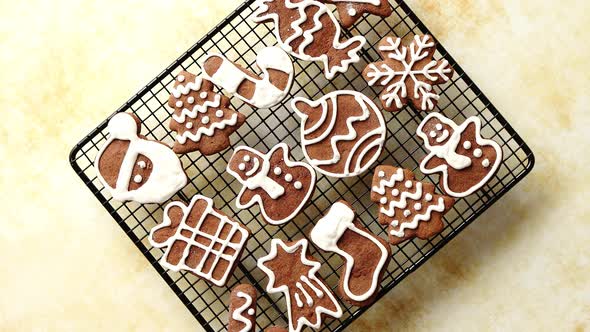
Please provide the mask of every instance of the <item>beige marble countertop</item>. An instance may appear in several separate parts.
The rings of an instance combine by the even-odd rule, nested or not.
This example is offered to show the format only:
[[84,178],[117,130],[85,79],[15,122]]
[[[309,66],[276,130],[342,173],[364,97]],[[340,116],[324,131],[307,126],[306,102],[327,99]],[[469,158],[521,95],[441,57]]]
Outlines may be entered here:
[[[82,1],[0,0],[0,113],[0,186],[2,214],[0,221],[0,331],[55,330],[113,331],[148,330],[188,331],[197,329],[198,324],[75,175],[66,160],[70,147],[232,10],[241,0],[209,1],[215,5],[202,5],[210,0]],[[410,276],[348,329],[352,331],[487,331],[491,330],[562,331],[590,331],[590,180],[589,156],[582,153],[590,144],[590,84],[589,0],[519,0],[413,0],[407,1],[536,153],[537,163],[534,172],[414,274]]]

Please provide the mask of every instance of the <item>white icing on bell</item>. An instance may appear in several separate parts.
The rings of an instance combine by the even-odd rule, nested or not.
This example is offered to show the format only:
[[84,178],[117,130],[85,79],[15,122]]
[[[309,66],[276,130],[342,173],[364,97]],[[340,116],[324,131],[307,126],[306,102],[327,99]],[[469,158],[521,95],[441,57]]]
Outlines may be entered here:
[[141,175],[137,174],[136,176],[135,174],[133,181],[136,183],[141,183],[143,179]]
[[177,77],[177,81],[180,82],[184,82],[185,78],[184,75],[180,75]]
[[464,149],[468,150],[469,149],[471,148],[471,142],[469,141],[465,141],[463,144]]
[[221,110],[217,110],[215,114],[217,116],[215,117],[221,118],[225,115],[224,114],[223,110],[219,109]]
[[483,154],[481,149],[478,148],[474,150],[473,153],[474,157],[478,158],[482,156],[482,154]]
[[191,96],[187,98],[187,102],[190,104],[193,104],[194,102],[194,97]]
[[208,116],[204,116],[201,121],[203,124],[207,124],[211,121],[210,120]]
[[187,122],[185,126],[187,129],[192,129],[193,127],[193,123],[191,122]]
[[175,107],[182,107],[183,106],[183,102],[179,100],[180,101],[177,101],[175,105],[177,106]]
[[199,96],[201,99],[206,99],[208,95],[207,92],[201,92]]
[[297,180],[294,184],[295,189],[299,189],[298,190],[302,188],[302,183],[298,181]]
[[293,180],[293,176],[290,174],[286,174],[285,177],[285,181],[290,182]]
[[382,197],[380,200],[381,205],[382,204],[386,204],[388,200],[387,199],[386,197]]
[[275,167],[273,171],[275,175],[280,175],[282,172],[281,168],[277,167]]
[[490,161],[488,159],[484,159],[482,162],[482,166],[485,168],[489,167],[490,165]]
[[246,165],[244,163],[240,163],[238,166],[238,169],[242,171],[245,170]]
[[409,180],[408,179],[405,183],[405,187],[409,189],[410,188],[412,187],[412,182]]

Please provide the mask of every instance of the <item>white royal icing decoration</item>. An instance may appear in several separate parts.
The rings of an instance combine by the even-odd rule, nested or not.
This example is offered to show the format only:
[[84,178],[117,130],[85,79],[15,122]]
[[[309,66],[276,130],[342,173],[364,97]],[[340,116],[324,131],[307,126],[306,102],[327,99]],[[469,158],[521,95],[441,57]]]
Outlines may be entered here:
[[482,162],[482,166],[486,168],[490,166],[490,161],[488,159],[484,159]]
[[[374,293],[378,286],[380,273],[383,268],[389,254],[387,248],[379,241],[372,236],[367,232],[355,226],[353,222],[355,218],[355,214],[353,210],[344,203],[338,202],[333,204],[328,213],[318,221],[312,230],[310,236],[313,243],[323,250],[336,253],[346,259],[346,267],[343,276],[344,280],[343,285],[344,293],[351,299],[358,302],[363,302],[370,298]],[[350,289],[350,281],[352,270],[355,264],[354,258],[348,253],[340,249],[337,245],[338,242],[346,230],[352,231],[369,240],[379,247],[381,251],[381,256],[372,276],[369,289],[364,294],[354,294]]]
[[232,319],[233,319],[242,323],[245,325],[239,332],[246,332],[251,331],[252,327],[252,323],[250,319],[246,318],[243,314],[245,310],[248,309],[247,313],[250,315],[254,315],[254,309],[250,308],[249,310],[248,308],[252,305],[253,300],[250,295],[240,291],[236,293],[236,297],[240,297],[245,299],[244,303],[232,313]]
[[139,161],[137,164],[139,168],[140,167],[142,169],[146,168],[147,165],[145,161],[141,160],[143,161]]
[[355,9],[353,8],[349,8],[347,12],[349,16],[356,16],[357,13]]
[[201,99],[206,99],[208,95],[208,93],[204,91],[199,94],[199,95]]
[[135,174],[133,181],[137,183],[141,183],[143,179],[141,175],[137,174],[136,176]]
[[182,83],[185,79],[186,78],[182,75],[178,75],[177,80]]
[[465,141],[463,144],[464,149],[468,150],[469,149],[471,148],[471,142],[469,141]]
[[[342,310],[336,299],[332,293],[323,282],[318,279],[316,275],[321,266],[319,262],[310,260],[306,257],[308,244],[307,239],[301,239],[291,246],[287,246],[281,239],[271,239],[271,250],[269,254],[259,259],[256,265],[268,276],[269,280],[266,291],[270,293],[276,293],[281,292],[285,295],[287,311],[289,322],[289,332],[300,332],[304,326],[309,326],[315,329],[319,328],[321,324],[321,315],[324,314],[331,316],[337,319],[342,316]],[[303,264],[311,267],[307,275],[301,276],[300,280],[308,285],[312,282],[315,284],[312,288],[318,297],[327,295],[338,310],[333,311],[319,305],[314,308],[315,320],[316,324],[312,324],[305,316],[301,316],[296,322],[293,322],[292,309],[290,294],[294,291],[294,296],[296,300],[296,305],[301,308],[305,305],[301,298],[309,295],[305,290],[304,294],[299,295],[300,288],[296,286],[296,290],[291,290],[287,285],[275,286],[275,272],[263,264],[277,257],[278,252],[277,247],[279,246],[288,253],[293,253],[300,249],[301,250],[300,259]],[[305,302],[310,306],[314,303]]]
[[180,108],[181,107],[183,106],[183,102],[179,100],[176,102],[176,107]]
[[[213,203],[210,198],[200,195],[194,195],[188,207],[180,202],[173,202],[167,205],[164,210],[164,219],[162,223],[154,227],[150,232],[148,239],[152,246],[158,248],[167,248],[160,260],[162,266],[176,272],[182,270],[191,272],[207,280],[220,287],[225,285],[233,266],[238,259],[248,237],[248,231],[238,223],[219,213],[213,207]],[[174,235],[169,238],[164,242],[159,243],[154,240],[154,233],[160,229],[168,227],[172,224],[169,214],[171,208],[177,208],[181,209],[183,217]],[[172,244],[176,241],[182,241],[187,243],[178,264],[170,264],[167,260]],[[206,201],[206,206],[194,228],[186,223],[195,203],[200,200]],[[209,214],[220,219],[220,224],[216,230],[215,234],[210,234],[200,229]],[[196,247],[203,251],[203,256],[199,263],[194,268],[185,264],[192,247]],[[224,274],[219,278],[215,278],[213,274],[222,259],[228,264]],[[205,238],[210,241],[207,245],[197,242],[195,238]],[[229,228],[229,232],[224,239],[219,238],[221,231]],[[189,239],[182,234],[183,229],[193,234]],[[231,242],[239,231],[240,237],[239,242]],[[204,265],[211,261],[210,256],[215,257],[210,267]],[[232,249],[228,254],[226,248]]]
[[[326,79],[333,79],[336,74],[346,72],[351,64],[359,61],[358,53],[366,43],[366,39],[361,36],[355,36],[341,43],[340,41],[342,36],[340,25],[337,21],[333,13],[322,3],[312,0],[303,0],[296,2],[289,0],[279,0],[284,2],[284,6],[289,9],[297,9],[299,17],[290,24],[292,32],[287,39],[283,40],[282,35],[279,30],[280,25],[278,13],[269,13],[265,14],[269,9],[267,3],[271,0],[256,0],[254,6],[257,8],[253,14],[253,22],[259,23],[271,20],[274,22],[274,33],[278,42],[280,47],[295,57],[305,61],[322,61]],[[312,56],[306,53],[306,48],[311,44],[315,42],[313,34],[318,31],[322,30],[323,25],[320,19],[322,15],[328,15],[335,29],[335,34],[330,46],[335,50],[345,49],[357,42],[358,46],[352,49],[347,52],[348,59],[343,60],[339,66],[329,66],[329,58],[327,54],[322,54],[318,56]],[[308,19],[306,9],[312,6],[318,8],[312,19],[314,23],[314,27],[308,28],[304,31],[302,27]],[[294,41],[303,38],[297,50],[293,50],[290,44]]]
[[[245,102],[259,108],[267,108],[275,105],[282,101],[290,90],[293,78],[293,65],[290,58],[284,51],[277,47],[266,47],[259,51],[255,62],[262,72],[261,79],[257,79],[250,76],[245,73],[237,66],[221,54],[211,54],[205,57],[202,63],[205,63],[210,57],[218,57],[222,59],[222,63],[214,74],[210,76],[203,70],[203,75],[209,80]],[[287,86],[282,90],[275,86],[270,80],[269,69],[280,71],[289,76]],[[253,95],[250,99],[244,97],[237,93],[239,86],[246,80],[252,82],[255,87]]]
[[473,152],[474,157],[479,158],[482,156],[482,150],[478,148],[476,148]]
[[[97,154],[94,165],[98,169],[101,157],[108,146],[115,140],[129,140],[128,149],[121,164],[115,188],[110,187],[99,171],[97,176],[103,185],[108,189],[115,200],[124,201],[134,201],[140,203],[163,203],[187,184],[187,178],[180,161],[175,153],[167,146],[155,141],[151,141],[137,137],[138,125],[132,115],[125,113],[118,113],[110,119],[108,124],[109,138]],[[151,161],[152,167],[149,179],[138,189],[129,191],[128,188],[134,166],[139,155],[143,155]]]
[[[423,139],[426,147],[430,152],[421,162],[420,167],[423,174],[433,174],[438,172],[442,172],[443,179],[442,184],[446,193],[456,197],[466,197],[479,189],[494,175],[502,160],[502,149],[495,141],[483,138],[480,133],[481,129],[481,120],[475,116],[469,118],[459,126],[449,119],[439,113],[430,113],[422,122],[417,129],[417,135]],[[475,143],[479,146],[492,146],[497,154],[493,165],[486,175],[480,182],[463,192],[454,192],[449,187],[447,165],[443,164],[431,169],[426,169],[426,165],[431,158],[435,156],[443,159],[453,168],[459,170],[471,166],[471,159],[467,156],[456,154],[457,147],[461,141],[461,135],[472,122],[475,126]],[[425,124],[433,117],[451,128],[453,132],[450,139],[442,146],[431,146],[428,141],[422,130]],[[476,152],[479,148],[473,151],[474,157],[477,153]],[[469,148],[473,144],[469,141]]]
[[190,104],[193,104],[194,102],[194,97],[190,96],[187,98],[187,102]]
[[294,184],[295,189],[300,190],[298,189],[302,189],[302,183],[298,181],[297,180]]
[[290,182],[293,180],[293,176],[290,174],[286,174],[285,177],[285,181]]
[[[381,153],[386,134],[385,123],[381,112],[371,100],[363,94],[355,91],[334,91],[315,101],[299,97],[294,98],[291,103],[292,108],[301,118],[300,136],[304,154],[309,163],[319,172],[329,176],[338,177],[349,177],[363,174],[377,160]],[[334,131],[336,120],[338,116],[338,97],[353,96],[358,105],[362,108],[362,115],[347,117],[346,124],[348,130],[345,134],[331,136]],[[306,146],[320,144],[328,138],[332,153],[332,158],[323,160],[310,158]],[[343,172],[337,173],[325,170],[322,166],[327,166],[339,163],[342,157],[341,153],[346,152],[338,150],[338,143],[344,141],[354,141],[355,143],[348,153]],[[321,119],[309,129],[305,127],[309,116],[296,107],[300,101],[314,108],[321,106]],[[357,138],[358,134],[353,127],[353,123],[369,121],[370,117],[376,117],[378,125],[367,132],[361,137]],[[328,125],[318,137],[309,140],[307,136],[314,133],[322,127],[328,121]],[[377,146],[378,148],[365,165],[361,165],[366,155]],[[332,107],[331,118],[327,120],[328,108],[328,101]],[[362,144],[370,142],[363,150],[359,150]],[[356,164],[351,164],[356,157]]]

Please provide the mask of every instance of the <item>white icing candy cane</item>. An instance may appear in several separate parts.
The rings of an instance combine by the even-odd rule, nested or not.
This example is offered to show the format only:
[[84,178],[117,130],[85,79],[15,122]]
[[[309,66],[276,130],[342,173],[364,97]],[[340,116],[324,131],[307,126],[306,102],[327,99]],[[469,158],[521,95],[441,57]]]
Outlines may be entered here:
[[[203,65],[210,57],[218,57],[222,59],[222,63],[215,73],[210,77],[205,70],[202,75],[209,80],[245,102],[259,108],[267,108],[275,105],[282,101],[290,90],[293,78],[293,65],[288,55],[281,49],[277,47],[266,47],[259,52],[256,59],[256,63],[263,73],[260,80],[253,78],[245,73],[237,66],[221,54],[211,54],[206,56],[202,61]],[[286,74],[289,76],[287,86],[282,90],[275,86],[270,80],[269,69],[277,70]],[[255,87],[253,96],[249,99],[237,93],[239,86],[246,80],[252,82]]]
[[[379,283],[379,276],[389,255],[387,248],[370,234],[354,225],[355,213],[350,207],[343,203],[338,202],[333,204],[328,213],[318,221],[312,230],[310,236],[313,243],[323,250],[335,253],[345,258],[346,262],[346,267],[343,276],[344,279],[343,286],[345,294],[351,299],[358,302],[363,302],[370,298],[376,291]],[[381,256],[372,276],[370,288],[364,294],[355,294],[351,291],[349,286],[352,270],[355,264],[354,258],[348,253],[340,249],[337,245],[338,242],[346,230],[350,230],[369,240],[379,247],[381,251]]]
[[[366,171],[379,157],[386,137],[386,128],[382,114],[373,102],[363,94],[355,91],[334,91],[315,101],[299,97],[294,98],[291,103],[292,108],[302,119],[300,132],[303,151],[306,158],[315,169],[326,175],[336,177],[347,177],[356,176]],[[356,102],[362,109],[362,114],[358,116],[352,116],[345,120],[348,132],[343,135],[335,135],[331,137],[329,142],[333,158],[323,160],[310,158],[306,147],[323,141],[331,135],[338,117],[338,99],[348,95],[354,97]],[[321,166],[333,165],[341,161],[341,152],[336,144],[342,141],[357,140],[353,147],[349,152],[343,173],[336,173],[325,170]],[[310,128],[304,129],[309,116],[297,108],[297,102],[304,102],[314,109],[321,104],[321,119]],[[372,116],[378,119],[378,126],[357,139],[358,133],[353,127],[353,123],[366,121]],[[377,145],[378,149],[367,163],[363,166],[361,165],[366,154]],[[316,138],[310,139],[305,138],[323,127],[328,120],[328,127]],[[358,151],[362,144],[366,143],[369,139],[373,140],[362,151]],[[327,119],[329,103],[332,107],[331,119]],[[352,161],[358,152],[356,164],[351,166]]]
[[[247,230],[237,222],[231,220],[226,216],[219,213],[213,208],[213,203],[210,198],[200,195],[194,195],[188,207],[179,202],[172,202],[165,207],[164,212],[164,219],[162,223],[154,227],[150,232],[148,239],[152,246],[158,248],[167,248],[160,261],[162,266],[176,272],[183,270],[191,272],[209,281],[218,286],[223,286],[226,282],[232,267],[236,262],[249,235]],[[172,222],[169,216],[169,210],[175,207],[182,210],[182,219],[174,235],[167,239],[165,242],[159,243],[154,240],[154,235],[157,230],[171,226]],[[198,200],[204,200],[206,203],[206,207],[195,226],[191,227],[186,222],[195,204]],[[187,243],[177,264],[170,264],[167,259],[174,241],[181,241]],[[216,230],[215,234],[210,234],[201,230],[202,225],[209,214],[220,219],[220,224]],[[186,262],[192,247],[196,247],[203,251],[203,255],[200,261],[196,267],[187,266]],[[224,273],[220,278],[214,278],[213,274],[222,258],[228,265]],[[203,270],[211,255],[214,255],[213,263],[206,273]],[[220,237],[221,232],[226,226],[230,227],[229,233],[222,240]],[[197,242],[196,238],[204,238],[210,241],[207,245]],[[239,242],[235,243],[231,241],[238,232],[241,234]],[[181,234],[183,230],[187,231],[193,234],[190,239]],[[226,248],[233,249],[231,254],[226,253]],[[216,249],[215,244],[221,245]]]
[[[247,332],[252,330],[252,321],[244,316],[244,311],[250,307],[253,301],[252,297],[250,295],[243,292],[237,292],[236,295],[238,297],[244,298],[245,302],[238,308],[232,313],[232,319],[241,322],[245,325],[239,332]],[[253,315],[254,311],[252,309],[248,310],[248,315]]]
[[[447,194],[457,197],[465,197],[480,189],[495,173],[499,166],[502,160],[502,149],[495,141],[488,139],[484,139],[481,135],[481,121],[477,116],[470,117],[458,127],[453,121],[438,113],[430,113],[422,122],[417,129],[417,135],[424,140],[426,148],[431,152],[421,161],[420,168],[423,174],[433,174],[438,172],[442,172],[444,189]],[[462,134],[472,122],[475,126],[475,135],[476,143],[480,146],[492,146],[496,153],[496,159],[486,175],[483,179],[464,192],[455,192],[450,189],[448,183],[448,168],[447,164],[443,164],[431,169],[426,169],[425,165],[435,156],[443,159],[454,169],[461,170],[471,166],[472,162],[470,158],[464,155],[460,155],[456,152],[456,148],[462,143]],[[452,128],[453,132],[450,139],[443,146],[431,146],[427,136],[423,131],[424,125],[433,118],[435,118],[442,123]],[[481,149],[477,149],[473,153],[476,158],[481,157]],[[487,159],[481,162],[484,167],[490,167],[490,161]],[[472,147],[472,143],[467,141],[462,144],[467,149]]]
[[[341,34],[341,29],[339,24],[331,11],[324,4],[314,0],[303,0],[296,2],[289,0],[256,0],[254,5],[257,9],[253,14],[252,20],[257,24],[266,20],[274,20],[274,32],[280,47],[295,57],[305,61],[322,61],[324,68],[326,79],[333,79],[336,74],[346,72],[351,64],[359,61],[358,53],[366,43],[366,39],[361,36],[355,36],[340,44]],[[323,25],[320,20],[321,15],[328,15],[335,28],[335,35],[332,41],[331,47],[336,50],[345,49],[354,43],[359,42],[358,46],[352,49],[347,52],[348,59],[342,61],[340,66],[329,67],[329,58],[327,54],[322,54],[319,56],[312,56],[306,53],[306,48],[311,44],[315,42],[313,34],[322,29]],[[270,9],[266,3],[270,1],[283,1],[286,8],[298,10],[299,18],[290,23],[293,34],[283,41],[279,27],[279,16],[275,13],[264,14]],[[312,6],[319,8],[312,18],[315,25],[305,31],[301,27],[308,19],[306,9]],[[295,40],[302,37],[303,39],[297,50],[293,50],[290,44]]]
[[[125,113],[118,113],[108,122],[109,137],[98,153],[94,164],[98,171],[97,177],[110,192],[113,198],[120,201],[134,201],[140,203],[163,203],[187,184],[187,178],[180,161],[175,153],[167,146],[161,143],[140,138],[137,133],[138,125],[132,115]],[[121,164],[115,188],[110,187],[98,169],[101,157],[106,149],[114,140],[128,140],[129,144],[126,154]],[[149,178],[142,186],[135,190],[128,190],[132,172],[137,159],[141,155],[147,157],[153,165]],[[142,181],[138,176],[133,179]]]
[[[337,319],[342,316],[342,310],[340,306],[332,293],[321,280],[318,279],[316,275],[321,266],[319,262],[310,260],[306,257],[308,244],[307,239],[301,239],[291,246],[287,246],[281,239],[271,239],[271,250],[268,255],[260,258],[257,263],[258,268],[267,274],[269,282],[266,288],[267,292],[272,293],[282,292],[287,302],[287,311],[289,319],[289,332],[300,332],[305,325],[317,329],[321,326],[321,314],[329,315]],[[301,283],[297,281],[296,290],[292,290],[286,285],[275,286],[276,277],[275,272],[264,265],[268,261],[275,259],[278,253],[278,245],[287,253],[294,253],[301,248],[300,259],[303,264],[311,267],[307,275],[300,276],[300,280],[308,285],[314,292],[320,298],[327,295],[337,309],[335,312],[321,306],[317,306],[314,311],[316,324],[312,324],[305,316],[301,316],[296,322],[293,322],[290,293],[295,292],[296,305],[302,308],[304,304],[300,297],[298,291],[305,297],[309,297],[307,291],[300,292],[302,288]],[[312,306],[314,302],[307,299],[305,304]],[[315,282],[319,287],[311,285],[311,281]]]

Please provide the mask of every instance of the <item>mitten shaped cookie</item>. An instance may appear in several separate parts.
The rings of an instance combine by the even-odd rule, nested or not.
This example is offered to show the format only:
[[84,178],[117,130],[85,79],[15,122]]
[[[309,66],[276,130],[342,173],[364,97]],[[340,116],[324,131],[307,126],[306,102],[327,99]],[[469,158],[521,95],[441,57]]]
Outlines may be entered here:
[[163,248],[165,252],[160,261],[161,265],[176,272],[182,270],[190,272],[208,281],[217,286],[223,286],[239,260],[240,256],[250,232],[245,226],[230,219],[220,211],[214,208],[212,200],[206,196],[195,195],[188,206],[178,202],[172,202],[165,207],[164,214],[164,221],[152,229],[149,235],[149,240],[152,246],[158,248]]
[[287,302],[287,310],[290,332],[299,332],[306,326],[318,329],[322,322],[322,317],[326,315],[339,319],[342,315],[342,310],[334,295],[326,284],[317,274],[321,264],[307,254],[308,242],[305,238],[295,242],[285,243],[279,239],[272,239],[270,253],[258,260],[257,265],[270,279],[266,289],[269,294],[283,292]]
[[174,152],[166,145],[160,142],[149,140],[140,135],[140,120],[134,115],[127,113],[118,113],[111,118],[108,124],[109,137],[106,143],[102,146],[97,155],[94,164],[97,170],[97,177],[108,190],[114,199],[120,201],[134,201],[140,203],[163,203],[187,184],[187,178],[180,161]]
[[364,69],[363,76],[370,86],[380,86],[384,88],[379,97],[385,110],[392,112],[401,110],[406,104],[411,103],[416,110],[427,111],[433,111],[440,97],[434,90],[433,86],[447,82],[452,78],[453,70],[446,60],[439,61],[433,60],[436,49],[436,45],[433,38],[428,35],[416,35],[413,42],[407,47],[401,45],[401,38],[387,37],[381,40],[378,46],[383,61],[371,63]]
[[315,173],[311,167],[305,163],[290,161],[288,145],[281,143],[271,149],[267,154],[263,154],[251,148],[243,146],[236,149],[227,166],[228,173],[235,177],[243,186],[236,200],[236,206],[241,209],[248,208],[257,202],[260,206],[261,212],[267,222],[274,225],[282,224],[294,218],[309,200],[315,187]]
[[177,133],[175,143],[173,148],[176,153],[183,153],[198,151],[205,155],[209,155],[220,152],[231,145],[229,136],[239,128],[245,121],[245,116],[229,107],[229,98],[213,92],[213,87],[212,83],[183,70],[177,77],[167,104],[174,109],[169,128]]
[[256,317],[256,306],[257,294],[255,288],[249,284],[240,284],[233,288],[230,295],[229,316],[228,332],[251,332],[255,331]]
[[481,120],[476,117],[470,117],[462,124],[458,126],[451,120],[438,113],[432,113],[427,116],[417,129],[417,134],[424,142],[426,147],[429,151],[428,155],[421,161],[420,168],[424,174],[442,173],[440,180],[440,185],[446,194],[457,197],[465,197],[480,189],[496,172],[502,160],[502,151],[500,146],[492,140],[482,138],[480,133],[481,127]]
[[211,54],[206,56],[202,62],[203,74],[206,78],[218,86],[247,103],[255,107],[262,108],[266,108],[271,107],[281,102],[289,92],[293,78],[293,65],[289,56],[280,47],[265,47],[257,54],[256,63],[262,72],[262,76],[259,76],[227,59],[226,57],[220,54]]
[[371,200],[379,204],[379,222],[384,225],[388,225],[389,240],[391,244],[395,245],[415,237],[422,239],[427,239],[441,232],[444,228],[442,217],[454,205],[454,198],[435,194],[435,187],[432,183],[415,181],[413,172],[405,169],[381,165],[375,170],[371,194]]
[[345,260],[345,265],[342,270],[340,276],[339,292],[342,297],[354,305],[363,306],[370,304],[377,293],[383,273],[389,261],[391,253],[389,246],[386,242],[363,227],[360,222],[356,219],[354,211],[346,201],[339,201],[333,205],[325,216],[318,221],[312,230],[310,236],[311,240],[315,245],[323,250],[336,253]]
[[391,15],[393,11],[387,0],[318,0],[321,2],[335,5],[338,12],[339,20],[344,28],[350,28],[355,22],[361,18],[363,14],[368,13],[382,17],[387,17]]
[[344,39],[339,25],[331,11],[324,4],[314,0],[256,0],[254,4],[255,11],[253,15],[253,22],[258,23],[273,22],[275,35],[281,48],[295,57],[305,61],[323,61],[325,78],[332,79],[338,73],[346,72],[351,64],[358,62],[360,58],[358,54],[366,42],[365,38],[361,36],[356,36],[349,39]]

